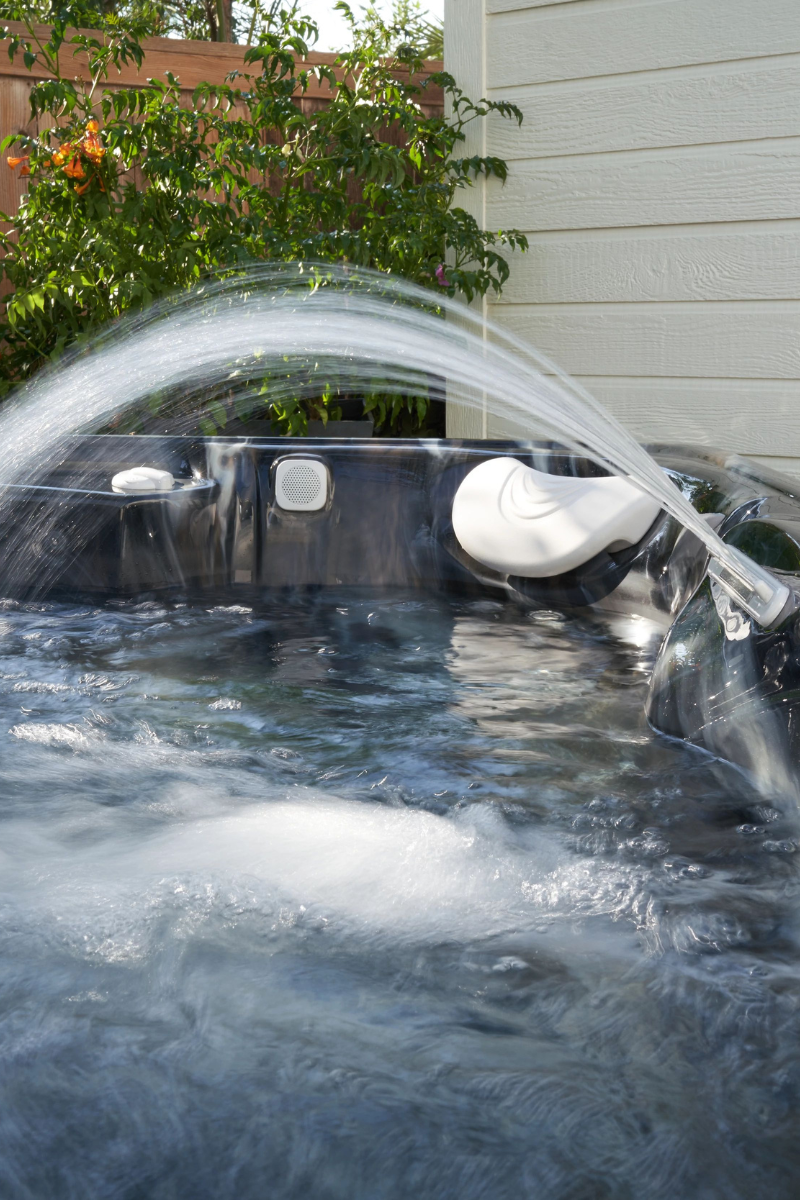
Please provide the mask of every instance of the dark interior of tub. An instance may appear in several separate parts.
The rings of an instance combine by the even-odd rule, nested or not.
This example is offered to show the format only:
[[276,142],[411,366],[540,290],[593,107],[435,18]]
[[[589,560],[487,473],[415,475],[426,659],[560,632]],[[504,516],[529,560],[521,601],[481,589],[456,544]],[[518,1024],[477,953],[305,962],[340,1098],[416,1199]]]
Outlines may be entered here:
[[[469,468],[508,443],[270,443],[109,437],[75,443],[56,472],[17,485],[0,547],[9,585],[0,609],[0,708],[2,712],[0,1076],[0,1191],[11,1196],[338,1200],[546,1197],[561,1200],[794,1197],[800,1161],[800,973],[796,818],[779,800],[697,747],[655,734],[644,717],[649,678],[665,629],[639,612],[655,563],[678,562],[678,531],[664,525],[634,555],[620,612],[533,600],[463,558],[447,524],[453,493]],[[275,462],[289,454],[312,455],[331,473],[330,503],[317,512],[283,512],[275,502]],[[744,513],[740,491],[709,465],[674,453],[669,470],[686,493],[726,514]],[[167,495],[120,495],[109,488],[113,472],[145,461],[169,469],[183,484]],[[529,464],[577,474],[592,467],[550,447],[512,447]],[[18,538],[25,517],[35,518],[36,538],[23,549]],[[700,586],[687,567],[684,591]]]

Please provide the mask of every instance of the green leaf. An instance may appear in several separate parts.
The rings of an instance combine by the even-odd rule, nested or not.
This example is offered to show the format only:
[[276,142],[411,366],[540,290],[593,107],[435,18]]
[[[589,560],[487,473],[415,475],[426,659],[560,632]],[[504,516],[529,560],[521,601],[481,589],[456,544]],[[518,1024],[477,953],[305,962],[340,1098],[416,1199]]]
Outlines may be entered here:
[[225,409],[219,401],[211,400],[208,405],[208,409],[212,415],[218,427],[224,429],[227,423],[227,415]]

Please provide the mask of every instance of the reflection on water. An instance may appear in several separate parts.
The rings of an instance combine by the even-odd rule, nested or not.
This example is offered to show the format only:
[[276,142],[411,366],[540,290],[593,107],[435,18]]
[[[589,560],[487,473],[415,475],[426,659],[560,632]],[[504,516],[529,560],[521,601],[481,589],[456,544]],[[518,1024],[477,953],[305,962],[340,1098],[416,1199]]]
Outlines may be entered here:
[[800,994],[795,823],[705,756],[650,734],[642,714],[650,642],[634,630],[625,642],[608,640],[600,626],[484,602],[341,595],[234,606],[13,607],[0,613],[0,692],[3,769],[0,852],[0,1194],[13,1197],[234,1198],[496,1198],[795,1197],[800,1157],[796,1136],[800,1091]]

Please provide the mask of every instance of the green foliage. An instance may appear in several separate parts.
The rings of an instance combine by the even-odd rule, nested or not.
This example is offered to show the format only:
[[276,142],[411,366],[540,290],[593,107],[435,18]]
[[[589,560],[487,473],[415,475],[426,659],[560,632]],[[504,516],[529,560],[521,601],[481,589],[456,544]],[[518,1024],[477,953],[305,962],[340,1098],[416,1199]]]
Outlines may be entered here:
[[55,0],[28,0],[23,4],[10,0],[0,0],[0,20],[28,20],[46,25],[58,20],[60,11],[68,8],[69,23],[76,28],[100,28],[110,18],[136,26],[147,36],[175,36],[190,40],[235,41],[236,15],[244,32],[253,24],[256,31],[269,22],[270,7],[275,10],[280,9],[280,0],[272,0],[265,6],[261,0],[248,0],[236,6],[240,10],[235,16],[231,0],[72,0],[67,7]]
[[[0,317],[0,389],[5,391],[105,323],[215,273],[233,271],[255,260],[341,261],[377,268],[468,299],[501,289],[510,271],[501,251],[527,244],[517,231],[485,231],[454,200],[479,174],[505,179],[507,165],[500,159],[460,156],[466,125],[492,111],[521,121],[518,110],[506,102],[469,101],[445,72],[432,78],[449,96],[451,117],[425,117],[420,108],[427,85],[418,48],[405,44],[386,54],[397,32],[373,18],[363,30],[342,2],[353,32],[353,49],[339,56],[336,70],[301,63],[316,32],[312,22],[287,11],[245,54],[246,69],[221,85],[201,84],[190,107],[181,104],[178,82],[172,75],[131,88],[109,88],[115,66],[143,61],[141,26],[112,14],[96,35],[74,33],[74,8],[52,14],[48,39],[39,39],[27,8],[17,11],[29,32],[11,37],[10,54],[46,66],[53,77],[31,87],[31,111],[41,124],[54,123],[37,137],[9,135],[0,148],[20,147],[9,163],[31,175],[28,194],[0,240],[7,294]],[[383,429],[423,428],[427,401],[378,397],[369,401]],[[331,103],[317,111],[299,104],[313,78],[331,89]],[[70,77],[71,56],[79,50],[88,53],[90,78]],[[285,428],[297,428],[312,409],[305,403],[296,414],[272,412]],[[317,412],[328,413],[322,387]]]
[[375,4],[370,4],[365,10],[360,26],[362,38],[368,40],[379,54],[405,54],[414,53],[422,59],[443,59],[443,22],[429,19],[419,0],[394,0],[390,19],[386,22]]

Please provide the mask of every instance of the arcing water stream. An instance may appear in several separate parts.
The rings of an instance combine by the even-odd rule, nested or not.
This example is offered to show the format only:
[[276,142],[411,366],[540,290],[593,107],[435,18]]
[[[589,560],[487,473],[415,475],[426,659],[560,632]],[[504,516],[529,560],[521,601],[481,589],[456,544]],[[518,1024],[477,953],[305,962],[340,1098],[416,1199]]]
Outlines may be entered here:
[[[430,311],[430,292],[371,272],[289,266],[257,270],[160,306],[138,320],[124,323],[83,353],[35,379],[0,415],[0,437],[4,446],[0,486],[39,477],[56,462],[68,436],[80,429],[90,432],[157,393],[196,385],[200,394],[223,382],[235,392],[259,374],[270,377],[270,399],[279,402],[320,388],[320,382],[345,383],[352,392],[370,392],[377,374],[386,390],[415,394],[433,376],[446,379],[448,401],[461,406],[487,405],[494,417],[513,421],[518,429],[549,435],[608,470],[632,479],[697,536],[725,569],[720,582],[732,586],[738,600],[756,616],[779,585],[771,575],[719,539],[645,451],[592,396],[536,351],[457,303],[436,297],[449,320],[443,321]],[[16,553],[25,554],[23,537]]]

